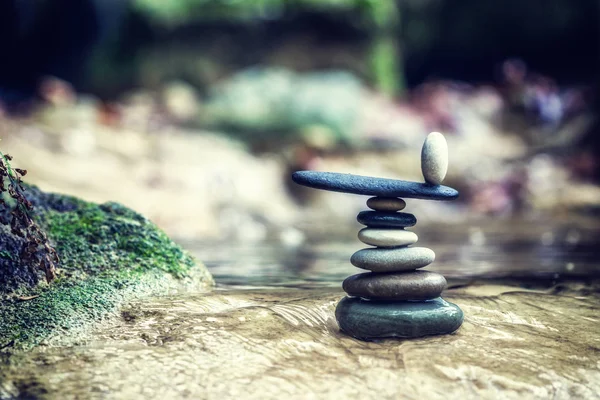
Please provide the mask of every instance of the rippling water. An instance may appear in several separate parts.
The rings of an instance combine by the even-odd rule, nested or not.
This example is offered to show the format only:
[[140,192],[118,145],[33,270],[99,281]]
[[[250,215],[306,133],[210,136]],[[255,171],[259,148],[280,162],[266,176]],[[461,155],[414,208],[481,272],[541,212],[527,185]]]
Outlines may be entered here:
[[[530,221],[511,220],[487,221],[462,224],[462,226],[418,226],[413,229],[420,236],[417,245],[432,248],[436,254],[436,261],[428,269],[442,273],[452,280],[463,280],[469,278],[518,278],[548,282],[559,279],[600,277],[600,223],[594,220],[584,221]],[[358,241],[353,231],[349,234],[325,235],[309,231],[306,243],[296,247],[287,247],[276,241],[255,244],[227,243],[205,243],[183,242],[185,246],[207,265],[218,282],[223,285],[266,286],[292,286],[305,287],[338,286],[344,278],[359,271],[350,264],[349,259],[353,252],[367,246]]]
[[37,349],[14,364],[8,380],[0,385],[0,398],[101,399],[280,399],[344,398],[369,399],[448,399],[598,398],[600,394],[600,292],[597,277],[600,272],[600,228],[592,221],[542,222],[500,221],[493,223],[418,228],[419,244],[435,249],[438,258],[431,268],[449,276],[450,288],[443,295],[465,311],[465,323],[455,334],[414,340],[357,341],[339,332],[333,313],[337,301],[345,294],[339,289],[343,278],[359,271],[348,263],[351,254],[362,247],[353,234],[310,233],[306,242],[298,247],[286,247],[275,240],[266,244],[206,243],[183,243],[208,266],[219,284],[211,293],[186,293],[141,300],[127,306],[118,316],[94,330],[84,341]]

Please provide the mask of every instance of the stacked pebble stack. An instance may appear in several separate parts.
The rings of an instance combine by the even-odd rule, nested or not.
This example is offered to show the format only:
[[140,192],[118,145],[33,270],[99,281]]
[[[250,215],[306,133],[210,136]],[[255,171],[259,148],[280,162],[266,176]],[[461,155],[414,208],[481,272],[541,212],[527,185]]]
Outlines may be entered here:
[[343,289],[350,296],[341,300],[336,309],[336,318],[341,330],[356,338],[367,340],[389,337],[409,338],[450,333],[458,329],[463,322],[463,314],[459,307],[439,297],[447,285],[445,278],[437,273],[419,269],[432,264],[436,254],[429,248],[412,246],[419,240],[415,233],[405,229],[415,225],[417,221],[414,215],[402,212],[407,204],[400,196],[423,199],[446,200],[455,198],[459,194],[455,190],[440,185],[446,174],[448,163],[448,154],[446,141],[440,133],[435,132],[430,134],[423,145],[421,161],[425,184],[360,176],[306,171],[294,174],[294,179],[297,183],[321,189],[360,194],[372,194],[377,195],[367,200],[367,206],[372,210],[358,213],[357,221],[367,226],[358,233],[359,241],[374,247],[363,249],[352,255],[351,262],[356,267],[371,271],[351,276],[343,282]]
[[418,238],[416,234],[404,228],[415,225],[416,219],[412,214],[398,213],[404,208],[406,203],[402,199],[374,197],[367,201],[367,206],[376,211],[366,211],[359,213],[358,221],[368,227],[359,232],[358,237],[363,243],[377,247],[358,251],[351,257],[351,262],[354,266],[373,272],[354,275],[346,279],[343,283],[343,288],[349,295],[374,300],[390,300],[394,301],[417,300],[430,300],[438,297],[446,287],[446,280],[442,275],[432,272],[417,270],[434,262],[435,254],[432,250],[422,247],[409,247],[417,242]]

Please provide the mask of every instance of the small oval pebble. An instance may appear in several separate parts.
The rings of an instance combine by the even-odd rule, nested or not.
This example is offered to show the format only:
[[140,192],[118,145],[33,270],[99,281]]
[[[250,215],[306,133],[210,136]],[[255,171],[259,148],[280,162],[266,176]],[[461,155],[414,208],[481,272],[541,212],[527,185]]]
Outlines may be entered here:
[[348,295],[377,300],[426,300],[436,298],[440,295],[447,285],[446,279],[440,274],[428,271],[418,270],[415,271],[399,273],[364,273],[351,276],[344,280],[343,285],[343,289]]
[[379,211],[389,211],[391,212],[403,210],[406,206],[406,202],[402,199],[398,198],[373,197],[368,199],[366,203],[368,207],[374,210]]
[[357,219],[359,223],[370,227],[391,228],[397,227],[400,228],[414,226],[417,222],[416,218],[413,214],[398,212],[367,211],[363,211],[358,214]]
[[426,182],[435,185],[440,185],[446,175],[448,167],[448,149],[446,140],[442,134],[438,132],[433,132],[428,135],[423,145],[421,156],[421,164],[422,172]]
[[413,232],[400,229],[386,229],[364,228],[358,232],[358,239],[366,244],[379,247],[393,247],[410,245],[416,243],[419,237]]
[[356,267],[376,272],[390,272],[411,270],[424,267],[432,263],[435,258],[435,254],[430,248],[416,247],[402,247],[400,248],[371,248],[359,250],[351,256],[351,263]]

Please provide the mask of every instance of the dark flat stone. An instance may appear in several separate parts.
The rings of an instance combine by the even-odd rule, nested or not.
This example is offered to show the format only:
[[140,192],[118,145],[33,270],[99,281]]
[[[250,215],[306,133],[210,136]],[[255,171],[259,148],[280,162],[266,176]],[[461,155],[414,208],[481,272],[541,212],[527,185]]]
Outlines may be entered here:
[[298,184],[318,189],[355,194],[384,197],[397,197],[436,200],[452,200],[457,198],[459,194],[457,190],[443,185],[434,185],[416,182],[338,173],[310,171],[299,171],[292,174],[292,179]]
[[446,279],[440,274],[428,271],[414,271],[402,273],[364,273],[351,276],[344,280],[343,285],[344,291],[350,295],[375,300],[427,300],[439,297],[447,285]]
[[357,217],[357,221],[362,224],[370,227],[389,228],[402,227],[400,228],[414,226],[417,222],[416,218],[413,214],[398,212],[372,211],[361,211]]
[[340,329],[349,335],[362,340],[370,340],[384,338],[415,338],[424,336],[445,334],[452,333],[460,327],[463,321],[463,312],[459,307],[440,298],[424,301],[406,301],[402,302],[392,301],[370,301],[355,297],[346,297],[338,303],[335,313]]

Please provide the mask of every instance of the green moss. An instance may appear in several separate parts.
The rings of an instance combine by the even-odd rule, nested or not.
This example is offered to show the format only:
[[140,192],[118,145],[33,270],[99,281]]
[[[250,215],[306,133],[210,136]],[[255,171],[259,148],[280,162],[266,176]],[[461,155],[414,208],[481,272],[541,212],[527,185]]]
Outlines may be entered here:
[[3,300],[0,306],[3,315],[0,321],[0,337],[3,341],[0,345],[7,348],[29,348],[38,344],[45,339],[68,333],[79,332],[93,321],[98,321],[117,309],[119,305],[136,293],[148,292],[156,288],[165,287],[161,283],[162,277],[156,274],[147,276],[139,273],[108,276],[94,277],[79,281],[72,279],[61,279],[52,285],[34,289],[28,296],[39,296],[25,301],[15,298]]
[[[138,295],[164,291],[178,279],[186,278],[211,284],[213,280],[203,266],[197,266],[192,257],[170,240],[166,234],[141,215],[117,203],[108,203],[100,205],[85,202],[72,197],[45,194],[34,188],[32,194],[36,209],[35,219],[46,232],[61,259],[58,279],[49,285],[41,284],[32,287],[24,285],[17,288],[0,288],[0,341],[0,348],[10,351],[16,348],[29,348],[49,339],[68,333],[77,332],[113,312],[126,300]],[[15,254],[0,249],[0,258],[11,259]]]
[[117,203],[107,203],[99,206],[91,203],[84,203],[71,212],[62,212],[51,210],[41,215],[39,219],[62,260],[61,266],[66,272],[75,273],[97,274],[115,269],[114,263],[119,262],[119,270],[139,271],[162,270],[178,277],[185,276],[194,263],[191,257],[169,239],[167,235],[144,217]]

